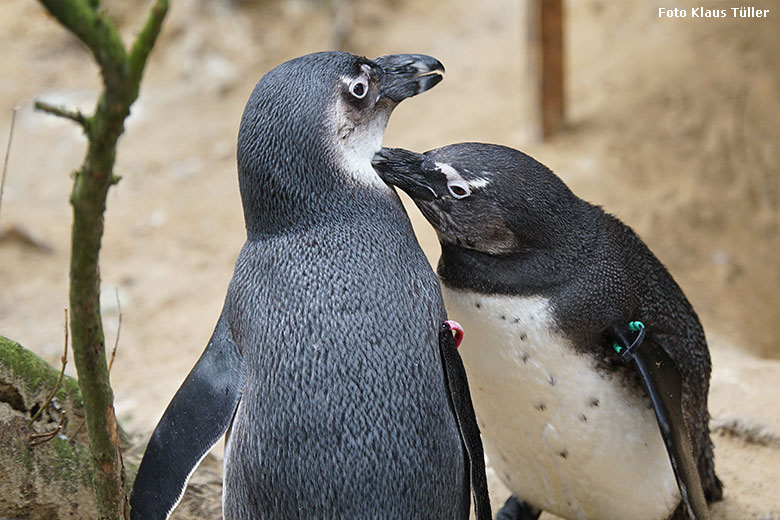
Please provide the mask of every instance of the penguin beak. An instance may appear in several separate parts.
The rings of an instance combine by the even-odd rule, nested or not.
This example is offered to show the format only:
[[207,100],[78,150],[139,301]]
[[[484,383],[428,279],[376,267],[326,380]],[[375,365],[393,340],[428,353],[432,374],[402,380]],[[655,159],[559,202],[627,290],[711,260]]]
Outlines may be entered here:
[[376,172],[386,183],[396,186],[405,192],[416,201],[431,201],[439,198],[426,176],[423,167],[425,155],[398,148],[383,148],[372,158],[372,164]]
[[443,79],[444,67],[440,61],[430,56],[418,54],[397,54],[381,56],[372,61],[384,71],[381,80],[379,98],[386,98],[396,103],[426,91],[438,84]]

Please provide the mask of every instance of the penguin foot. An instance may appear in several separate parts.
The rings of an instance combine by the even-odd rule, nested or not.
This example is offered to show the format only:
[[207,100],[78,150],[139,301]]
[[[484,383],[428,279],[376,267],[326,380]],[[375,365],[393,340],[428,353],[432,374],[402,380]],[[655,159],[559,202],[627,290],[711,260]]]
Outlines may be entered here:
[[[710,478],[711,484],[708,489],[705,489],[705,497],[708,503],[711,503],[719,501],[723,499],[723,485],[721,481],[714,473],[714,469],[710,469]],[[708,461],[712,461],[711,456]]]
[[666,520],[688,520],[689,516],[685,507],[683,503],[680,503],[673,513]]
[[505,503],[495,518],[495,520],[535,520],[540,516],[541,511],[534,508],[528,504],[519,500],[515,496],[511,496]]

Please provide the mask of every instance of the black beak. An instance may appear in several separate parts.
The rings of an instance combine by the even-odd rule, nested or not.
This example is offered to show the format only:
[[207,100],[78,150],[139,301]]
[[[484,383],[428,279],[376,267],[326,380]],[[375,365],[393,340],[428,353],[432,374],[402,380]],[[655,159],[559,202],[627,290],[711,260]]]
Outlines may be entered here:
[[430,56],[418,54],[398,54],[382,56],[373,60],[383,71],[381,86],[380,97],[385,97],[396,103],[426,91],[433,87],[443,79],[444,67],[438,60]]
[[423,163],[427,157],[421,154],[398,148],[383,148],[372,158],[372,164],[375,170],[384,181],[401,189],[416,201],[432,201],[438,197],[423,169]]

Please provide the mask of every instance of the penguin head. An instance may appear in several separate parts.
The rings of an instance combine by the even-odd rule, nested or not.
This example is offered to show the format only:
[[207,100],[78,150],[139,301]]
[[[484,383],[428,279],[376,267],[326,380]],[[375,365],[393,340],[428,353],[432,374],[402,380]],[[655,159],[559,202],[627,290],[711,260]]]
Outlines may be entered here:
[[372,163],[382,179],[406,192],[435,229],[442,244],[452,245],[492,255],[509,255],[536,248],[555,247],[573,227],[572,223],[581,202],[552,171],[526,154],[504,146],[478,143],[459,143],[420,154],[402,149],[384,148],[374,157]]
[[299,218],[302,212],[312,212],[351,189],[368,186],[381,190],[389,190],[370,165],[373,155],[380,150],[384,130],[392,111],[402,100],[430,89],[441,81],[444,68],[438,60],[429,56],[411,54],[389,55],[372,60],[342,52],[321,52],[300,57],[277,66],[258,82],[246,106],[239,131],[237,157],[241,192],[248,229],[284,225],[287,218]]

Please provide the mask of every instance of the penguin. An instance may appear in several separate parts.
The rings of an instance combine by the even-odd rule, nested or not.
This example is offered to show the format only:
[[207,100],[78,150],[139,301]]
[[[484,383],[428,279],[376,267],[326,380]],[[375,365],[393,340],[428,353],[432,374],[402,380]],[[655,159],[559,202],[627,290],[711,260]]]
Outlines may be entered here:
[[375,173],[370,160],[379,149],[390,112],[403,100],[432,88],[443,78],[444,66],[431,56],[407,54],[388,55],[372,60],[342,52],[321,52],[297,58],[275,67],[256,84],[244,111],[238,135],[237,164],[247,237],[238,257],[221,314],[209,344],[167,408],[149,441],[131,495],[132,519],[167,519],[181,497],[189,477],[208,450],[227,432],[223,482],[223,513],[226,520],[317,518],[468,518],[470,505],[470,463],[474,457],[459,412],[466,381],[448,378],[441,342],[454,340],[440,328],[447,318],[436,277],[419,246],[399,198]]
[[[521,151],[493,144],[461,143],[421,153],[384,148],[372,161],[381,178],[407,192],[436,231],[442,249],[437,269],[449,315],[468,331],[460,351],[467,372],[487,458],[513,495],[496,518],[534,520],[545,510],[567,520],[647,520],[684,519],[695,508],[698,518],[708,518],[708,503],[722,498],[722,486],[715,473],[707,403],[711,364],[703,329],[692,306],[665,267],[631,229],[599,207],[578,198],[552,171]],[[617,352],[625,348],[616,329],[637,322],[646,347],[641,370],[623,362]],[[659,385],[667,406],[656,406]],[[644,377],[654,369],[665,371],[662,376]]]

